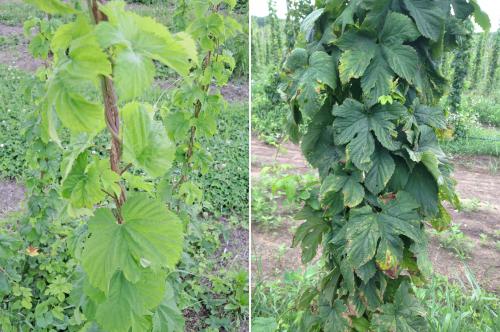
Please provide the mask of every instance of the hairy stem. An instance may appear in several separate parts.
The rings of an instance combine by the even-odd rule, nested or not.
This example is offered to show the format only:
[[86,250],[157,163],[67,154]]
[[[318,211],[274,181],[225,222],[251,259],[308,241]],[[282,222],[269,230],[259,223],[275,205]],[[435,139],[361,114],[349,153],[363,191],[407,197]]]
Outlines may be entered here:
[[[187,152],[186,153],[185,169],[189,170],[189,166],[190,162],[193,152],[195,142],[196,134],[196,126],[192,126],[190,129],[190,133]],[[197,119],[200,115],[202,104],[200,100],[197,100],[194,105],[194,117]],[[210,65],[212,54],[210,50],[203,61],[203,69],[207,68]],[[186,172],[183,172],[182,176],[176,185],[176,188],[186,181],[188,177]],[[202,87],[202,91],[207,92],[209,88],[208,84]]]
[[[101,89],[104,102],[106,124],[108,129],[111,134],[112,138],[110,153],[110,166],[113,171],[121,176],[122,172],[120,169],[121,153],[121,141],[119,137],[120,129],[120,122],[119,113],[117,105],[117,98],[112,79],[108,77],[102,76],[101,79]],[[89,5],[89,9],[96,24],[102,21],[106,21],[107,17],[98,9],[98,2],[103,3],[103,0],[88,0]],[[115,201],[118,210],[118,212],[125,201],[125,190],[121,184],[121,194]],[[116,215],[118,223],[121,224],[123,221],[119,212]]]

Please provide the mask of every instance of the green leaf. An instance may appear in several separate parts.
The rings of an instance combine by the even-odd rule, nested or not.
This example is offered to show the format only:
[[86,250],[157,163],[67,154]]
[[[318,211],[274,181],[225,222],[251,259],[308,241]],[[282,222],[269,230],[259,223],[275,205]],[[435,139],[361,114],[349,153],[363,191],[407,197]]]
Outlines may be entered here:
[[375,263],[373,261],[369,261],[369,262],[356,269],[355,270],[356,273],[361,280],[366,284],[367,284],[370,279],[374,276],[377,270],[376,267]]
[[380,233],[376,219],[378,218],[369,205],[361,208],[351,210],[347,228],[347,245],[346,249],[349,261],[354,268],[359,268],[371,260],[375,255],[377,247],[377,243],[380,237]]
[[416,23],[418,29],[422,35],[434,41],[438,40],[444,27],[444,19],[446,15],[434,1],[428,0],[403,0],[403,2]]
[[150,105],[133,102],[124,106],[121,112],[123,131],[123,160],[144,169],[150,175],[154,177],[162,176],[171,167],[175,152],[175,147],[169,139],[164,128],[160,122],[153,119],[154,111]]
[[163,300],[156,310],[153,316],[153,328],[152,332],[169,332],[184,331],[184,318],[182,313],[177,306],[175,300],[174,291],[171,285],[168,282],[166,285],[166,291]]
[[301,24],[300,29],[304,34],[308,39],[314,27],[316,21],[320,18],[323,13],[325,9],[326,8],[320,8],[313,11],[306,16],[303,20]]
[[108,332],[119,332],[128,331],[132,325],[135,325],[144,319],[144,316],[149,314],[151,309],[155,308],[161,302],[165,289],[165,273],[146,271],[141,273],[140,277],[136,283],[130,282],[122,272],[115,273],[110,283],[110,287],[109,292],[104,302],[100,303],[97,308],[96,319],[99,325]]
[[380,34],[380,40],[383,45],[401,44],[404,42],[411,42],[417,39],[420,35],[420,34],[411,18],[403,14],[394,12],[390,12],[385,19],[383,28]]
[[[322,91],[325,85],[335,90],[337,84],[337,80],[335,58],[322,51],[316,51],[312,53],[308,59],[304,61],[303,57],[307,54],[300,50],[295,50],[291,60],[287,62],[290,67],[287,68],[292,71],[292,83],[289,88],[291,92],[298,101],[304,112],[312,117],[321,107],[322,95]],[[303,64],[300,68],[296,66]]]
[[473,7],[473,13],[474,21],[485,31],[489,31],[491,28],[491,23],[489,18],[487,14],[483,11],[481,9],[479,5],[476,0],[470,0],[470,3]]
[[161,202],[150,198],[144,193],[137,193],[126,201],[122,208],[123,224],[118,224],[110,209],[98,209],[89,221],[89,230],[91,235],[85,244],[85,248],[82,255],[82,263],[92,285],[107,293],[109,288],[111,278],[117,270],[121,270],[125,278],[132,282],[137,282],[143,269],[140,261],[147,261],[151,269],[157,270],[162,267],[173,268],[180,257],[182,249],[182,224],[176,215],[168,210]]
[[150,89],[154,80],[155,72],[155,67],[151,59],[130,50],[125,50],[117,54],[114,65],[114,79],[118,96],[121,101],[127,101],[133,99],[142,95],[146,90]]
[[324,202],[326,197],[331,193],[342,191],[345,206],[352,208],[360,204],[363,200],[365,193],[363,186],[359,183],[363,180],[360,172],[353,172],[350,174],[339,170],[328,176],[322,182],[320,190],[320,200]]
[[360,78],[364,73],[370,63],[371,59],[375,56],[377,48],[376,43],[371,38],[359,33],[351,31],[346,31],[340,38],[336,40],[335,44],[343,51],[340,60],[339,70],[341,82],[345,84],[352,78]]
[[149,17],[143,17],[124,9],[125,2],[110,2],[100,7],[103,12],[108,16],[109,22],[105,22],[99,23],[96,31],[102,47],[106,48],[112,46],[117,46],[119,50],[127,50],[144,56],[153,60],[157,60],[165,64],[184,76],[188,74],[192,65],[197,63],[197,55],[193,40],[185,34],[174,36],[170,33],[166,27]]
[[414,116],[418,124],[420,125],[424,124],[434,128],[445,129],[446,127],[446,120],[444,112],[442,108],[438,107],[433,107],[421,104],[418,104],[415,108],[414,112]]
[[392,138],[396,136],[395,125],[393,121],[401,117],[405,110],[403,106],[397,103],[390,105],[378,105],[370,109],[364,105],[353,99],[347,98],[342,105],[335,105],[331,113],[336,117],[333,123],[335,132],[334,136],[336,144],[347,144],[347,152],[355,166],[361,170],[370,171],[372,163],[371,157],[375,149],[375,145],[372,133],[376,136],[378,141],[386,148],[390,150],[396,150],[400,145]]
[[422,212],[427,216],[435,216],[438,212],[438,204],[439,200],[438,195],[438,187],[436,181],[423,164],[417,164],[409,174],[409,179],[404,190],[410,193],[420,205]]
[[310,206],[305,206],[303,210],[296,215],[295,219],[300,220],[307,220],[298,227],[293,239],[292,247],[296,247],[301,242],[302,254],[302,261],[304,264],[310,262],[316,255],[318,246],[321,244],[323,233],[327,232],[330,227],[323,219],[322,213],[319,211],[314,211]]
[[[349,261],[355,269],[360,267],[367,263],[374,257],[377,251],[377,262],[379,266],[386,267],[390,262],[392,267],[402,260],[403,254],[403,244],[398,235],[405,235],[418,243],[423,235],[420,226],[419,216],[416,210],[419,206],[408,193],[403,192],[399,192],[395,199],[390,199],[388,202],[380,201],[382,212],[373,212],[371,207],[367,206],[351,210],[349,217],[346,236],[347,240],[346,253]],[[389,263],[387,259],[391,259]],[[390,253],[389,257],[386,256]]]
[[386,304],[382,305],[381,309],[382,313],[373,315],[372,326],[376,332],[394,331],[409,332],[421,332],[428,331],[428,326],[425,318],[426,312],[421,306],[419,302],[410,292],[410,287],[406,281],[403,281],[396,292],[394,299],[394,303]]
[[375,195],[379,194],[386,186],[393,174],[395,169],[395,164],[393,159],[388,151],[382,147],[378,146],[373,156],[372,163],[373,161],[372,167],[366,176],[365,185],[368,190]]
[[363,28],[378,30],[381,28],[385,21],[386,17],[390,10],[394,0],[365,0],[360,3],[367,11],[367,15],[362,24]]
[[417,69],[418,58],[416,50],[412,47],[407,45],[393,44],[388,46],[384,45],[383,48],[383,52],[391,69],[397,74],[402,77],[409,82],[413,82]]
[[75,9],[69,5],[64,3],[59,0],[24,0],[24,1],[37,7],[41,10],[49,14],[60,14],[60,15],[77,13]]
[[104,192],[101,191],[99,173],[95,167],[88,166],[88,158],[87,153],[81,153],[74,163],[71,169],[61,185],[61,195],[70,201],[71,205],[75,208],[92,208],[97,203],[104,199]]
[[361,78],[361,85],[363,92],[367,97],[376,102],[380,96],[389,95],[391,88],[391,84],[394,74],[384,56],[380,47],[379,47],[369,65],[366,69],[363,76]]
[[65,84],[64,80],[59,77],[54,77],[49,83],[47,95],[47,99],[49,107],[54,106],[57,115],[62,124],[74,134],[85,132],[91,135],[98,133],[105,127],[104,116],[104,110],[102,106],[87,100],[81,96],[67,90]]
[[348,308],[341,299],[336,299],[331,306],[327,304],[320,304],[320,315],[323,321],[323,331],[340,332],[347,332],[351,330],[349,322],[346,317]]
[[325,103],[317,114],[312,118],[307,131],[304,135],[301,142],[301,149],[304,156],[311,165],[318,168],[321,177],[324,177],[328,175],[330,168],[337,164],[343,157],[343,151],[337,146],[336,146],[331,138],[333,135],[333,130],[332,126],[333,118],[330,107]]

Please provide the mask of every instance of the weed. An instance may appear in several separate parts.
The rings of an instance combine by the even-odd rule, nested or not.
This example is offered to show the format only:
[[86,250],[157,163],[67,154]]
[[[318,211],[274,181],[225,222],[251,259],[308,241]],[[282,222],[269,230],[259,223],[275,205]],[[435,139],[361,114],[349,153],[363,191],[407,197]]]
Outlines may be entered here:
[[437,238],[441,246],[447,249],[454,251],[457,255],[459,257],[463,259],[469,258],[471,253],[474,248],[474,245],[470,238],[461,231],[459,225],[454,224],[456,225],[452,225],[450,229],[442,232],[431,231]]
[[489,239],[488,235],[483,233],[482,233],[478,236],[480,236],[480,245],[482,246],[486,246]]
[[289,174],[290,165],[274,165],[264,167],[260,171],[259,179],[254,181],[252,187],[252,221],[269,229],[276,228],[280,226],[285,217],[293,216],[297,212],[301,202],[309,198],[309,191],[315,183],[317,185],[317,177],[311,174]]
[[488,163],[488,167],[489,171],[492,175],[496,175],[498,172],[500,164],[500,161],[496,158],[491,158]]
[[481,205],[481,201],[480,200],[476,198],[471,198],[473,199],[464,199],[461,201],[462,205],[461,206],[463,211],[468,212],[475,212],[479,211]]

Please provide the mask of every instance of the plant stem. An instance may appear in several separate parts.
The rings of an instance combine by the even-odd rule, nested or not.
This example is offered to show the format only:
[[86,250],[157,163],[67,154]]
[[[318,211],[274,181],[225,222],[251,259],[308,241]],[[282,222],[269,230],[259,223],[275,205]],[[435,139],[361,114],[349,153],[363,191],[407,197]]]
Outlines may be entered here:
[[[121,158],[121,141],[119,137],[120,129],[120,122],[119,113],[117,105],[117,98],[112,79],[105,76],[101,76],[101,87],[105,110],[105,118],[108,129],[110,131],[112,138],[110,153],[110,165],[112,170],[121,176],[120,164]],[[88,0],[89,5],[89,9],[96,24],[102,21],[106,21],[107,17],[98,9],[98,2],[103,3],[103,0]],[[125,191],[122,185],[120,183],[121,191],[120,197],[115,201],[117,206],[118,213],[116,214],[117,220],[120,225],[123,222],[120,211],[121,207],[125,201]]]
[[[188,145],[188,149],[186,153],[186,160],[184,166],[184,170],[189,169],[189,165],[193,152],[196,134],[196,126],[192,126],[190,129],[190,135]],[[202,105],[201,101],[197,100],[194,105],[195,106],[194,111],[194,118],[198,118],[200,114]],[[212,55],[212,51],[208,51],[208,53],[203,61],[203,69],[207,68],[210,64]],[[175,186],[176,189],[178,187],[187,180],[188,177],[185,171],[179,180]],[[201,87],[204,92],[208,92],[210,84],[206,85]]]

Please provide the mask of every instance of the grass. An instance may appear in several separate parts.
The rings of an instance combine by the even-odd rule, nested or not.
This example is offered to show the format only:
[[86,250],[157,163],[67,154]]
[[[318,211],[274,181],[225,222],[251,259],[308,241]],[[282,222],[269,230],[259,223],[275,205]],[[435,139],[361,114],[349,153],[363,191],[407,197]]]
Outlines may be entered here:
[[12,35],[14,36],[0,36],[0,50],[4,49],[8,49],[14,47],[18,45],[22,42],[21,38],[23,38],[22,36],[20,37],[16,35]]
[[45,14],[38,10],[33,6],[18,0],[19,1],[0,2],[0,23],[10,26],[22,26],[25,21],[31,18],[36,17],[41,18],[45,16]]
[[0,113],[0,178],[21,178],[26,175],[24,171],[26,147],[27,148],[21,133],[28,116],[34,109],[33,103],[32,94],[36,94],[37,89],[33,87],[40,83],[32,75],[1,64],[0,65],[0,80],[2,83],[0,86]]
[[431,234],[433,234],[438,240],[441,246],[442,247],[452,251],[461,259],[468,259],[474,249],[474,242],[467,235],[462,232],[459,226],[455,224],[451,226],[449,230],[438,232],[434,230],[430,230]]
[[500,129],[492,127],[477,127],[471,129],[471,130],[467,137],[461,137],[454,139],[456,140],[442,142],[442,146],[445,151],[452,154],[465,155],[483,155],[500,156]]

